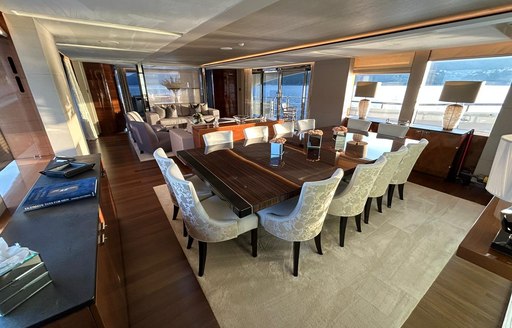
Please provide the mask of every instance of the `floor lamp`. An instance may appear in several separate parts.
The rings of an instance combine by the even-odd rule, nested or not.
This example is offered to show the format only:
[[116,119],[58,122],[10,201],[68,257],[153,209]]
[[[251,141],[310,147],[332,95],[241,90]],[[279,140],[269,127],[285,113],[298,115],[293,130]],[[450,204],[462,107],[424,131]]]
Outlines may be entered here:
[[360,100],[358,107],[358,111],[359,119],[366,119],[370,103],[370,99],[366,99],[375,97],[376,91],[381,82],[372,82],[360,81],[356,83],[355,97],[364,97],[364,99]]
[[491,245],[491,247],[502,252],[512,255],[512,134],[507,135],[503,135],[500,140],[494,159],[486,188],[490,193],[500,199],[493,215],[501,221],[502,228]]
[[443,130],[451,130],[458,126],[463,113],[463,105],[458,103],[474,103],[480,88],[483,82],[481,81],[446,81],[443,87],[439,100],[453,103],[446,107],[443,117]]

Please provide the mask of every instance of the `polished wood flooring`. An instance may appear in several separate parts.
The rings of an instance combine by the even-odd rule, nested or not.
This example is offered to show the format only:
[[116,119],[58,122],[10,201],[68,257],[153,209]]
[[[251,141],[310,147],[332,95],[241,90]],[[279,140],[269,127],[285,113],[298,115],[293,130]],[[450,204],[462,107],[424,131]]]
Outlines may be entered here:
[[100,140],[90,145],[91,152],[101,152],[103,164],[107,172],[117,210],[120,224],[127,289],[129,316],[131,327],[219,327],[217,322],[195,276],[196,272],[190,267],[172,230],[153,190],[153,186],[165,183],[155,161],[140,162],[130,145],[126,133],[117,135],[101,137]]

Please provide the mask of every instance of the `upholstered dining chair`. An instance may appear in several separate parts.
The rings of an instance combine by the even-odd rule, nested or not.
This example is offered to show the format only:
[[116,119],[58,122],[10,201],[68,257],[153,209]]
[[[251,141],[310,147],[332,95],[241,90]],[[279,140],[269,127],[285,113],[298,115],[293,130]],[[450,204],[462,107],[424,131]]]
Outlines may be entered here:
[[[176,220],[179,210],[179,205],[174,192],[171,185],[166,176],[165,172],[174,162],[172,159],[168,158],[165,152],[162,148],[157,148],[153,154],[154,157],[161,171],[165,181],[170,193],[174,208],[172,220]],[[199,199],[203,200],[213,195],[210,189],[200,178],[195,175],[190,174],[185,176],[181,175],[181,179],[186,179],[193,183]],[[187,237],[187,231],[184,223],[183,225],[183,233],[184,237]],[[179,173],[181,174],[181,170]]]
[[203,133],[203,138],[205,145],[205,146],[209,146],[219,144],[233,142],[233,131],[229,130],[231,131],[217,131],[204,134]]
[[395,124],[394,124],[383,123],[378,125],[378,129],[377,133],[383,135],[396,137],[403,138],[405,137],[409,129],[409,127],[407,126]]
[[281,124],[282,123],[277,123],[273,125],[274,135],[277,136],[283,135],[290,134],[294,132],[294,123],[292,122],[284,122]]
[[368,131],[371,125],[371,121],[368,121],[359,119],[349,118],[347,124],[347,128],[350,129],[358,130],[363,131]]
[[308,130],[316,129],[315,128],[315,119],[303,119],[297,121],[297,125],[299,133],[302,133]]
[[348,185],[344,184],[339,186],[337,191],[332,200],[328,210],[328,214],[340,217],[339,238],[339,243],[342,248],[344,245],[345,234],[348,217],[354,216],[358,233],[361,232],[361,218],[368,195],[373,186],[376,179],[386,162],[385,158],[381,156],[375,163],[369,164],[358,164]]
[[377,204],[378,212],[382,214],[382,199],[395,172],[403,158],[406,154],[409,148],[403,146],[397,151],[384,153],[382,157],[386,158],[386,163],[383,167],[376,179],[372,188],[368,196],[365,207],[364,216],[364,221],[367,225],[368,221],[369,223],[370,211],[373,198],[377,198]]
[[264,138],[268,138],[269,133],[268,128],[268,126],[256,126],[252,127],[249,127],[244,129],[243,131],[245,139]]
[[302,187],[300,195],[296,197],[257,212],[261,224],[266,231],[275,236],[284,240],[293,242],[293,275],[298,277],[298,270],[300,246],[301,241],[306,241],[314,238],[318,253],[322,256],[321,239],[321,232],[322,228],[330,202],[343,175],[343,169],[337,169],[330,178],[321,181],[305,182]]
[[407,144],[408,151],[402,160],[394,174],[392,178],[388,187],[387,203],[387,207],[391,208],[394,191],[396,185],[398,185],[399,197],[402,201],[404,198],[404,186],[407,181],[410,174],[417,160],[425,148],[428,144],[428,140],[423,138],[418,143],[414,144]]
[[198,275],[203,276],[205,267],[207,252],[207,243],[220,242],[236,238],[241,234],[251,231],[252,256],[257,257],[257,238],[258,218],[255,214],[251,214],[242,218],[237,217],[231,209],[229,203],[225,202],[215,195],[202,201],[199,200],[192,182],[182,179],[178,166],[172,162],[166,172],[167,178],[171,185],[182,212],[185,224],[188,230],[189,236],[188,249],[193,239],[197,239],[199,244],[199,266]]

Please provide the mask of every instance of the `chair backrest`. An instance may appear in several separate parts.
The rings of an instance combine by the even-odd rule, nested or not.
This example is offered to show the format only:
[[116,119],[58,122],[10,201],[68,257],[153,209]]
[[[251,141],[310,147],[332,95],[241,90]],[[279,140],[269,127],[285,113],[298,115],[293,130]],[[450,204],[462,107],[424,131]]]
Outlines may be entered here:
[[349,129],[353,129],[363,131],[368,131],[371,125],[371,121],[369,121],[358,119],[350,118],[348,119],[347,128]]
[[281,135],[288,134],[293,132],[293,122],[285,122],[283,123],[277,123],[273,125],[274,134],[277,135]]
[[302,119],[304,120],[299,120],[297,121],[297,125],[299,133],[305,131],[315,129],[315,119]]
[[134,111],[128,111],[126,115],[130,121],[140,122],[144,122],[144,121],[138,112]]
[[256,126],[252,127],[249,127],[244,129],[243,131],[245,139],[262,138],[268,137],[268,126]]
[[220,219],[218,222],[212,220],[202,205],[197,195],[193,183],[182,178],[181,172],[175,163],[171,161],[171,164],[166,171],[167,178],[171,185],[174,192],[182,214],[188,233],[195,239],[206,242],[218,242],[234,238],[238,233],[238,229],[236,224],[225,225]]
[[[168,158],[165,152],[162,148],[159,148],[154,151],[153,156],[155,159],[160,169],[165,181],[170,193],[172,201],[175,206],[179,206],[171,185],[170,182],[167,177],[166,173],[167,169],[171,166],[171,164],[175,162],[172,159]],[[181,171],[179,171],[179,175],[180,173],[182,179],[184,179],[182,174],[181,173]],[[178,172],[176,174],[178,177]]]
[[140,140],[137,141],[137,145],[139,148],[139,150],[152,154],[158,146],[159,141],[157,136],[155,132],[148,123],[144,122],[132,121],[130,124],[133,129],[135,129]]
[[428,140],[424,139],[420,139],[419,143],[413,144],[407,144],[408,151],[400,163],[395,172],[393,177],[390,182],[390,184],[402,184],[406,182],[417,160],[425,148],[428,144]]
[[204,134],[203,135],[203,139],[206,147],[207,146],[219,144],[233,142],[233,131],[229,130],[230,131],[217,131]]
[[389,184],[398,166],[408,151],[408,147],[403,146],[397,151],[383,153],[382,157],[386,158],[386,163],[383,167],[376,179],[372,188],[369,194],[369,197],[380,197],[384,195]]
[[338,168],[331,177],[325,180],[309,182],[305,182],[302,186],[301,192],[297,204],[291,213],[285,217],[280,217],[278,222],[283,222],[280,227],[276,230],[280,232],[278,237],[290,241],[304,241],[309,240],[317,236],[321,231],[331,201],[338,185],[344,173],[343,170]]
[[329,210],[329,213],[337,213],[336,215],[344,216],[348,217],[357,215],[363,212],[369,193],[373,186],[375,181],[386,162],[385,158],[381,156],[375,163],[369,164],[358,164],[348,185],[341,194],[335,196],[331,203]]
[[406,135],[410,127],[402,125],[392,124],[383,123],[378,125],[378,131],[376,131],[380,134],[402,138],[404,138]]

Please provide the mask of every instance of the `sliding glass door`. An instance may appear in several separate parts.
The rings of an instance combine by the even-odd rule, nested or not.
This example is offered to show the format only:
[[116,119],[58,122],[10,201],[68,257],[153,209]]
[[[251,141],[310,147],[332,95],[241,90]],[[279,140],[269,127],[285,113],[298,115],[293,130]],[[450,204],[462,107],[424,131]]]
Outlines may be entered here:
[[286,115],[293,112],[295,119],[307,118],[307,106],[306,101],[309,87],[310,69],[309,67],[292,68],[288,69],[254,70],[252,76],[252,99],[251,114],[254,116],[264,115],[270,118],[275,119],[286,117],[291,118]]

